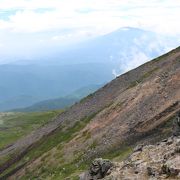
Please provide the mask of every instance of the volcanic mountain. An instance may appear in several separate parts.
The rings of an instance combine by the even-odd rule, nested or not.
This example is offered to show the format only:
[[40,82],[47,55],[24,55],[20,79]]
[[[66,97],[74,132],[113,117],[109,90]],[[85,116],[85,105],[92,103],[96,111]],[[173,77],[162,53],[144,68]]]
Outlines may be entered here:
[[132,150],[133,146],[139,143],[154,143],[170,135],[172,120],[177,112],[180,110],[180,47],[166,54],[144,64],[139,67],[121,75],[94,93],[88,96],[72,106],[62,113],[40,128],[34,131],[30,134],[3,148],[0,152],[0,179],[78,179],[78,175],[86,168],[93,158],[101,157],[121,159],[126,157]]

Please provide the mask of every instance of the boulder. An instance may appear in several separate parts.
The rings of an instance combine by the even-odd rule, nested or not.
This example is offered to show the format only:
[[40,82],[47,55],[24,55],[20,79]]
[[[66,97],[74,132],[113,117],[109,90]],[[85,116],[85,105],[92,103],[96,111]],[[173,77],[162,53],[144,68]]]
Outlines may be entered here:
[[80,180],[95,180],[104,178],[104,177],[110,173],[110,168],[114,167],[113,166],[113,164],[110,160],[99,158],[97,159],[95,159],[91,164],[88,172],[86,172],[80,175]]
[[179,156],[175,156],[177,157],[174,157],[166,161],[166,162],[162,167],[162,169],[163,173],[167,174],[171,176],[177,176],[180,172],[180,158]]

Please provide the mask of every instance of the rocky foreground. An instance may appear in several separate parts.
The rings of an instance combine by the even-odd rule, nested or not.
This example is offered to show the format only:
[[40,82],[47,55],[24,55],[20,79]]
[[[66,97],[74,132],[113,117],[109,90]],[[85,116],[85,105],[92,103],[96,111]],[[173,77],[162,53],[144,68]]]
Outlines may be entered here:
[[110,180],[150,180],[176,179],[180,179],[180,112],[178,112],[176,117],[173,122],[172,132],[173,136],[170,137],[159,142],[154,145],[146,145],[140,144],[134,148],[134,152],[124,161],[120,163],[112,163],[111,161],[100,158],[93,161],[88,171],[80,175],[80,180],[95,180],[99,179]]
[[128,159],[120,163],[112,163],[108,160],[98,159],[94,160],[88,172],[84,173],[80,178],[82,180],[94,180],[98,179],[113,180],[146,180],[153,179],[151,180],[162,179],[180,179],[180,136],[172,136],[171,138],[165,139],[161,142],[154,145],[150,145],[142,146],[144,145],[139,145],[135,148],[133,153],[129,157]]

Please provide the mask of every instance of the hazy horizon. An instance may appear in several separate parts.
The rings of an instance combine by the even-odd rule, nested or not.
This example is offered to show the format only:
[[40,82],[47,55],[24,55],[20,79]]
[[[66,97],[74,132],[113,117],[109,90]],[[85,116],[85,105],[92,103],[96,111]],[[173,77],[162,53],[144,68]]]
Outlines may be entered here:
[[145,1],[129,0],[125,1],[113,0],[79,0],[75,1],[71,0],[0,0],[0,101],[0,110],[6,110],[22,107],[26,107],[43,100],[63,97],[85,87],[92,89],[91,85],[97,85],[106,83],[125,72],[137,67],[148,61],[161,55],[180,45],[180,30],[179,17],[180,1],[161,0]]
[[46,0],[0,0],[0,64],[4,64],[14,62],[18,60],[28,60],[42,58],[49,55],[52,56],[52,54],[58,51],[62,51],[70,46],[89,39],[98,37],[112,32],[123,27],[132,27],[139,28],[144,30],[151,31],[164,36],[172,36],[180,39],[180,34],[179,15],[180,1],[176,0],[175,1],[165,0],[157,0],[140,2],[135,0],[121,1],[113,0],[101,0],[97,1],[91,0],[78,0],[75,2],[71,0],[56,0],[52,1]]

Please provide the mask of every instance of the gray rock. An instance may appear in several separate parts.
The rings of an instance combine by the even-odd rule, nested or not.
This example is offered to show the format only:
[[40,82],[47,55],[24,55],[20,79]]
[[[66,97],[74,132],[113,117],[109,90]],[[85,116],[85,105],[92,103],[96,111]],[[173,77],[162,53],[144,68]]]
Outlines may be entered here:
[[144,145],[142,144],[140,144],[136,146],[133,151],[135,152],[140,151],[142,151]]
[[169,139],[168,137],[167,145],[171,145],[173,142],[173,138],[171,136]]
[[110,161],[105,159],[99,158],[97,159],[95,159],[90,166],[90,167],[89,171],[80,175],[80,180],[95,180],[104,178],[105,176],[109,174],[109,171],[110,169],[113,165],[114,164]]
[[162,172],[171,176],[177,176],[180,172],[180,165],[179,156],[172,158],[166,161],[166,162],[162,167]]
[[91,176],[90,176],[89,172],[85,172],[81,174],[80,174],[79,178],[81,179],[79,180],[91,180]]
[[175,119],[174,118],[173,127],[173,135],[176,136],[180,136],[180,112],[178,112],[178,113]]
[[147,172],[148,176],[155,176],[155,170],[151,167],[147,167]]

